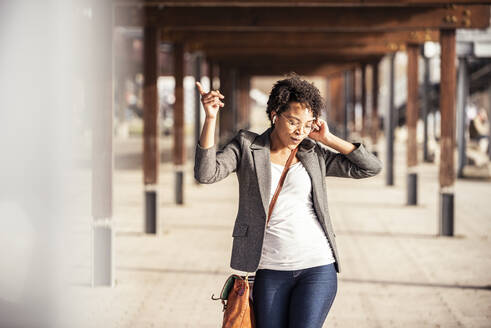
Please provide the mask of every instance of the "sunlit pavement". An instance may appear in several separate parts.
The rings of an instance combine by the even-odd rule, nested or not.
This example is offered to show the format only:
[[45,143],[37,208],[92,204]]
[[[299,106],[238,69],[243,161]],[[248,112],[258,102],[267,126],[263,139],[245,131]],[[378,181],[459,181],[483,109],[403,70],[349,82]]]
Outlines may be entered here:
[[[482,180],[457,180],[455,184],[455,237],[438,237],[438,166],[434,164],[419,164],[419,206],[406,206],[406,151],[403,142],[396,142],[395,186],[385,187],[385,169],[376,177],[359,180],[327,177],[329,208],[337,238],[342,264],[337,295],[324,327],[488,327],[491,320],[491,242],[489,238],[491,234],[491,182]],[[167,163],[160,165],[159,198],[159,223],[158,236],[143,235],[143,194],[142,173],[137,166],[129,165],[115,171],[114,179],[115,261],[116,286],[90,288],[90,211],[80,221],[76,234],[81,247],[75,255],[74,293],[72,302],[78,306],[70,317],[82,327],[220,327],[223,313],[221,303],[210,299],[212,293],[218,294],[226,277],[235,271],[229,268],[232,240],[232,229],[237,209],[238,185],[235,173],[217,184],[196,186],[192,173],[193,163],[190,159],[185,178],[185,205],[174,205],[174,178],[172,165]],[[130,153],[142,145],[137,141],[118,140],[115,153]],[[383,139],[379,146],[380,158],[385,162]],[[162,150],[170,153],[170,143],[162,142]]]

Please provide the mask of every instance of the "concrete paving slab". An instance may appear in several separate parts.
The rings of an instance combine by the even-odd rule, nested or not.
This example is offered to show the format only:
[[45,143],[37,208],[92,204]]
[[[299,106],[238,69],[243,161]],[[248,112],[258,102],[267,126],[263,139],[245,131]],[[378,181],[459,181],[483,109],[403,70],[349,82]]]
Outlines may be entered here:
[[[359,180],[327,178],[329,206],[342,263],[337,295],[324,327],[491,327],[491,202],[491,182],[484,180],[457,180],[455,186],[455,237],[441,237],[437,236],[438,220],[438,167],[434,164],[419,164],[419,205],[405,206],[405,145],[399,141],[396,145],[395,186],[385,186],[385,171],[373,178]],[[188,163],[185,179],[186,205],[174,205],[174,179],[172,165],[165,163],[160,166],[158,235],[154,236],[143,235],[143,195],[142,174],[138,169],[129,167],[115,171],[114,200],[116,283],[114,288],[90,288],[90,212],[81,213],[73,241],[81,247],[74,251],[71,302],[79,306],[70,312],[72,327],[219,327],[223,313],[221,303],[210,299],[212,293],[218,295],[226,277],[234,272],[229,266],[232,243],[232,229],[237,208],[238,184],[235,175],[213,185],[195,185],[192,174],[192,163]],[[379,147],[381,160],[385,161],[382,143]]]

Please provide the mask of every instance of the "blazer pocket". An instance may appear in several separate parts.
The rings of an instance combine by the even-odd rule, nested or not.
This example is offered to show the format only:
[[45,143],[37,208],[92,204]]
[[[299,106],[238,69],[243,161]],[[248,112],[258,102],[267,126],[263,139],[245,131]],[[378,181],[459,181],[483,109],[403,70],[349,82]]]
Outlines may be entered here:
[[247,234],[248,228],[248,224],[242,223],[238,223],[234,225],[232,236],[235,237],[242,236],[246,236]]

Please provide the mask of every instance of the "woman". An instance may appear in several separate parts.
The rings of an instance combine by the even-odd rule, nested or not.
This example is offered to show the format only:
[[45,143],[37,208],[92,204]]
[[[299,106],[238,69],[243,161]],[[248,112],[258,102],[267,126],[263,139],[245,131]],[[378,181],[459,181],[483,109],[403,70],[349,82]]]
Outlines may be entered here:
[[[366,150],[362,144],[348,142],[330,133],[326,122],[319,117],[324,106],[318,88],[294,74],[275,83],[269,97],[266,111],[272,126],[260,135],[246,130],[240,130],[234,138],[220,150],[216,151],[214,140],[217,113],[223,105],[224,96],[217,90],[205,93],[198,81],[198,87],[206,114],[203,130],[196,148],[194,174],[199,183],[213,183],[221,180],[236,171],[239,183],[239,207],[232,234],[233,240],[231,267],[237,270],[256,273],[253,288],[254,310],[257,328],[293,327],[310,328],[322,328],[337,291],[337,273],[340,269],[334,234],[328,211],[325,177],[330,176],[357,178],[371,177],[379,173],[382,167],[380,160]],[[287,159],[296,147],[296,152],[268,223],[267,221],[268,209]],[[336,149],[338,153],[332,152],[326,146]]]

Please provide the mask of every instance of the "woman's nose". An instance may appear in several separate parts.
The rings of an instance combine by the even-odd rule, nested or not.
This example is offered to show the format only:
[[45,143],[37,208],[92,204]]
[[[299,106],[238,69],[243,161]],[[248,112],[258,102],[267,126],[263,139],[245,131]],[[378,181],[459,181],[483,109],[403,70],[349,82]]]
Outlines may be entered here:
[[304,127],[298,127],[295,132],[296,132],[297,135],[301,135],[305,133],[306,132],[306,128]]

